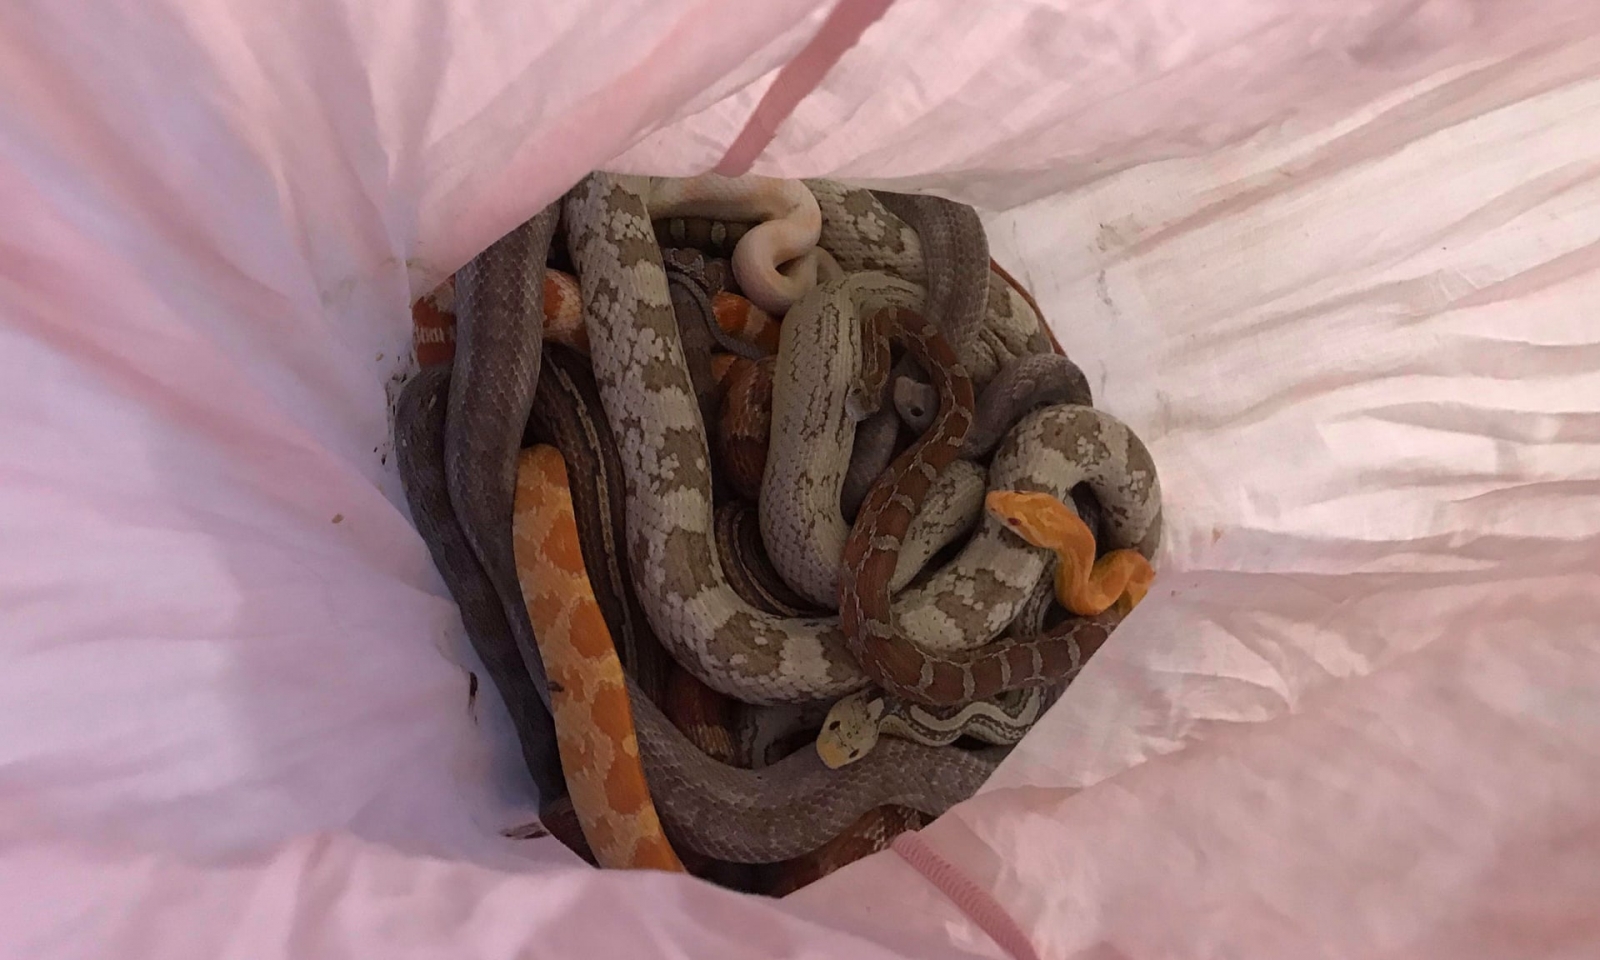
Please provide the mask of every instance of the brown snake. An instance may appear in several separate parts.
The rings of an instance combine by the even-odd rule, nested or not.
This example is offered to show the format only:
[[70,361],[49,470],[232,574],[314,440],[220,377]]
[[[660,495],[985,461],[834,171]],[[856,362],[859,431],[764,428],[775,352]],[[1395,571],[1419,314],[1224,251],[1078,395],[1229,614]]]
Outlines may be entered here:
[[792,591],[772,567],[761,538],[758,513],[752,504],[735,499],[718,505],[715,518],[715,537],[718,553],[723,559],[730,586],[748,603],[770,614],[785,617],[815,616],[822,613]]
[[[397,401],[395,439],[396,461],[413,519],[447,588],[460,606],[468,637],[505,704],[542,802],[565,796],[566,789],[556,750],[552,718],[511,635],[492,584],[487,580],[450,506],[441,456],[446,414],[445,392],[450,378],[450,367],[424,367],[407,384]],[[498,624],[485,628],[483,620],[497,620]]]

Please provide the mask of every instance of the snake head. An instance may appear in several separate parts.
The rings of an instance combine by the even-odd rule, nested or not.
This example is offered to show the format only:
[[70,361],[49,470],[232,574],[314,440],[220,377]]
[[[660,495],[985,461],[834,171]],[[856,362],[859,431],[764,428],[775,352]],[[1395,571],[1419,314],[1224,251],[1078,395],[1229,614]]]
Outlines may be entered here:
[[893,389],[893,400],[902,421],[917,434],[922,434],[931,429],[939,411],[939,400],[936,387],[905,376],[896,378]]
[[879,723],[885,706],[882,694],[873,695],[871,690],[841,698],[831,709],[825,719],[817,740],[817,751],[824,764],[831,769],[838,769],[860,760],[870,752],[879,739]]
[[875,414],[881,406],[881,399],[873,390],[863,383],[855,382],[847,391],[845,403],[847,416],[854,422],[860,422]]
[[1073,508],[1047,493],[996,490],[988,493],[984,501],[987,511],[1014,533],[1033,546],[1080,555],[1087,548],[1086,563],[1092,563],[1094,556],[1094,542],[1092,534]]
[[1059,603],[1078,616],[1096,616],[1115,604],[1124,614],[1145,597],[1154,574],[1149,562],[1134,550],[1116,550],[1097,560],[1094,536],[1073,507],[1048,494],[1016,491],[990,491],[985,498],[987,510],[1013,532],[1033,546],[1055,550],[1060,561],[1056,574],[1056,592]]

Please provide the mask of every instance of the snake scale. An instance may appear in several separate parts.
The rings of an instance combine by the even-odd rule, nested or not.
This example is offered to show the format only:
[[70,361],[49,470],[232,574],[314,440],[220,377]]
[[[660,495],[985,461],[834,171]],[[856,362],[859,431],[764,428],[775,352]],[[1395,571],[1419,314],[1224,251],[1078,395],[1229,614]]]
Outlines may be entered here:
[[[955,237],[927,252],[916,229],[887,208],[882,201],[884,194],[853,188],[832,180],[804,180],[817,200],[824,219],[819,244],[829,250],[845,274],[877,270],[927,288],[930,272],[943,290],[940,274],[978,279],[974,266],[988,242],[975,236]],[[1051,339],[1035,307],[1022,290],[989,260],[989,273],[981,279],[987,294],[983,320],[974,338],[967,329],[949,330],[951,345],[980,391],[1006,362],[1017,357],[1051,350]],[[957,229],[972,230],[972,219],[952,220]],[[936,198],[916,198],[930,204]]]
[[397,464],[414,522],[448,590],[460,607],[468,638],[507,707],[527,765],[541,798],[554,799],[566,793],[558,755],[553,722],[507,623],[497,594],[482,569],[451,506],[443,463],[447,389],[452,375],[449,366],[422,367],[407,383],[396,403],[395,442]]
[[[840,604],[841,620],[855,651],[875,682],[891,693],[928,705],[947,706],[988,698],[1007,690],[1054,682],[1071,674],[1081,662],[1084,648],[1094,649],[1104,642],[1115,622],[1104,617],[1069,621],[1060,628],[1032,639],[1008,639],[974,650],[948,652],[932,651],[904,632],[889,601],[885,574],[892,569],[910,516],[904,504],[929,483],[924,467],[930,448],[938,459],[957,457],[967,425],[948,426],[961,384],[942,371],[936,375],[941,404],[934,431],[900,457],[872,491],[846,545]],[[1078,482],[1088,482],[1103,508],[1112,544],[1152,556],[1160,537],[1160,490],[1153,462],[1132,431],[1105,413],[1084,406],[1048,406],[1024,417],[995,454],[997,466],[1017,445],[1053,452],[1061,459],[1053,474],[1058,489],[1044,491],[1063,501]],[[991,484],[1000,489],[1021,489],[996,480],[992,472]]]
[[[548,713],[550,699],[547,680],[520,596],[511,533],[517,454],[534,395],[542,356],[542,329],[545,262],[560,210],[554,204],[495,243],[458,271],[456,285],[456,350],[448,404],[457,414],[447,419],[444,440],[444,466],[449,498],[468,544],[490,580],[528,672]],[[498,321],[505,315],[523,318],[513,325]],[[547,741],[554,743],[553,726],[546,721]]]
[[[1059,689],[1036,686],[958,707],[929,707],[871,688],[837,700],[828,712],[814,746],[828,767],[837,768],[853,763],[870,753],[882,736],[894,736],[929,745],[946,745],[966,735],[993,744],[1017,744],[1059,694]],[[1043,633],[1055,600],[1055,574],[1048,567],[1007,632],[1008,637],[1029,638]]]
[[[797,592],[819,606],[834,609],[838,602],[840,559],[850,527],[841,511],[841,496],[856,440],[855,422],[871,418],[882,401],[888,368],[866,370],[861,319],[880,308],[897,307],[919,312],[929,300],[920,286],[878,272],[862,272],[817,287],[791,310],[783,325],[772,393],[772,434],[780,440],[769,449],[762,484],[762,533],[775,568]],[[935,480],[928,493],[936,507],[917,512],[906,547],[917,556],[917,563],[898,565],[888,587],[896,592],[949,539],[929,541],[928,532],[948,535],[965,531],[981,508],[975,509],[986,486],[980,472],[955,471]]]
[[[986,495],[986,506],[1007,528],[1032,544],[1056,551],[1055,570],[1042,576],[1034,592],[1006,634],[1023,641],[1046,633],[1046,618],[1058,601],[1068,613],[1096,617],[1118,602],[1118,613],[1126,613],[1144,597],[1153,573],[1148,561],[1134,549],[1109,550],[1098,561],[1096,544],[1101,537],[1098,506],[1092,494],[1080,487],[1067,502],[1047,494],[996,490]],[[881,735],[898,736],[931,745],[949,744],[966,735],[996,745],[1017,743],[1060,692],[1059,684],[1014,690],[961,706],[929,707],[874,688],[845,697],[833,704],[816,742],[817,752],[831,768],[854,762],[869,753]],[[1078,666],[1061,681],[1070,683]]]

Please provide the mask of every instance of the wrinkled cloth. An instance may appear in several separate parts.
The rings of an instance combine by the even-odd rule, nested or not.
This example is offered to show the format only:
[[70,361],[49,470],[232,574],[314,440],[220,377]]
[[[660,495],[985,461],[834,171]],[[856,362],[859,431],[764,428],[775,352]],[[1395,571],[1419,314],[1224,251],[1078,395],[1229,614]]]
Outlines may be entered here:
[[[1003,907],[1040,957],[1592,956],[1599,952],[1600,655],[1593,642],[1600,571],[1600,343],[1596,336],[1600,63],[1590,3],[1459,0],[1336,2],[1123,0],[1057,5],[894,3],[777,130],[756,171],[930,188],[983,206],[996,258],[1029,286],[1103,405],[1141,433],[1162,469],[1168,531],[1152,593],[979,796],[921,832],[921,839]],[[970,917],[893,851],[872,857],[780,902],[740,897],[684,877],[591,872],[551,838],[512,839],[537,808],[504,713],[465,641],[459,619],[407,517],[391,454],[388,407],[410,367],[408,302],[593,168],[686,175],[715,165],[770,85],[829,15],[823,3],[323,3],[212,2],[16,4],[0,10],[1,361],[0,746],[0,954],[8,956],[565,956],[1002,956]]]

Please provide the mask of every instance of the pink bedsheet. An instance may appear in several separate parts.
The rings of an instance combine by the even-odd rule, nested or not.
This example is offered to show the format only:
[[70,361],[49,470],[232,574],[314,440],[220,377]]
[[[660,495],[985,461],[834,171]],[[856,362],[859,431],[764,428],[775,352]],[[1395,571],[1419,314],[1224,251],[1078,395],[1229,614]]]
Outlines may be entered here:
[[778,130],[757,171],[923,184],[985,205],[997,257],[1030,285],[1104,406],[1136,426],[1161,466],[1169,532],[1154,593],[980,795],[921,833],[919,842],[1006,917],[1021,941],[999,941],[904,856],[885,852],[779,903],[735,896],[682,877],[591,872],[552,840],[507,840],[535,807],[493,691],[466,702],[471,650],[405,513],[390,454],[387,402],[408,367],[408,301],[593,167],[685,174],[715,165],[783,64],[808,44],[829,6],[807,3],[275,3],[11,4],[0,11],[0,410],[0,531],[0,957],[65,957],[956,956],[1125,957],[1591,957],[1600,952],[1600,369],[1600,139],[1600,53],[1589,3],[1468,0],[1295,2],[894,3]]

